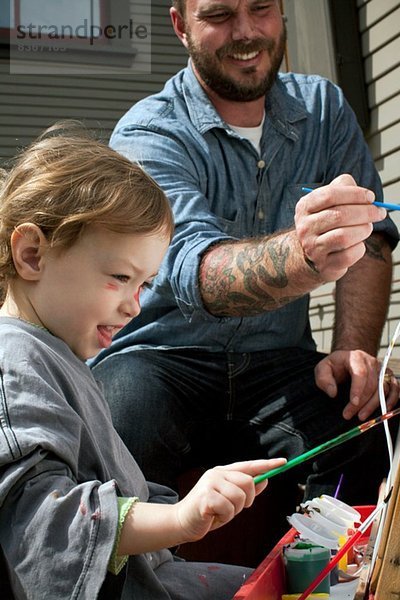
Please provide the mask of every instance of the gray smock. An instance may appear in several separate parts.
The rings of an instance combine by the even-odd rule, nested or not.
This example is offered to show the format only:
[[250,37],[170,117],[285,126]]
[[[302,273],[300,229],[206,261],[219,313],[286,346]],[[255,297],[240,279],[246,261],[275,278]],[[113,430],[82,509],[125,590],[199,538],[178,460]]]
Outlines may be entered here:
[[145,600],[229,599],[249,573],[249,569],[224,565],[213,566],[207,563],[189,563],[176,558],[166,549],[146,555],[131,556],[126,567],[117,577],[107,571],[117,532],[118,520],[117,496],[129,497],[136,496],[142,501],[169,503],[177,501],[175,493],[166,487],[146,482],[137,464],[113,428],[109,408],[88,366],[76,356],[64,342],[47,331],[16,319],[3,317],[0,322],[0,539],[2,568],[0,590],[1,598],[47,600],[113,598]]

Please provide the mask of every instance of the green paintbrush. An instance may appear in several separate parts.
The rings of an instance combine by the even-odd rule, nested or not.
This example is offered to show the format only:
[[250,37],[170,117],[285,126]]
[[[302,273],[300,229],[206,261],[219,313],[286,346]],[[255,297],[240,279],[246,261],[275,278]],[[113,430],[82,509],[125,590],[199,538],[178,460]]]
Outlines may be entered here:
[[259,475],[254,478],[255,485],[256,484],[288,470],[329,449],[334,447],[363,433],[376,425],[381,423],[400,413],[400,408],[397,409],[370,420],[349,430],[348,432],[343,433],[332,439],[290,460],[285,464],[270,471]]

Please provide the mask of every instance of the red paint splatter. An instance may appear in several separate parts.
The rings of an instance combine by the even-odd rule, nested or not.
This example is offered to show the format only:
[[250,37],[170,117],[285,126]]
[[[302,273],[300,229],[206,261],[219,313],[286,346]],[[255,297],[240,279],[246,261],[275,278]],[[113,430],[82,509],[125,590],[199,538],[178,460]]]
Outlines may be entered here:
[[92,512],[91,519],[93,520],[97,520],[101,518],[101,514],[100,509],[97,509],[93,514]]
[[87,508],[83,501],[81,501],[79,507],[79,511],[80,509],[81,514],[85,516],[87,513]]
[[205,574],[201,574],[198,576],[200,583],[201,583],[207,588],[209,587],[208,580],[207,581],[207,576]]

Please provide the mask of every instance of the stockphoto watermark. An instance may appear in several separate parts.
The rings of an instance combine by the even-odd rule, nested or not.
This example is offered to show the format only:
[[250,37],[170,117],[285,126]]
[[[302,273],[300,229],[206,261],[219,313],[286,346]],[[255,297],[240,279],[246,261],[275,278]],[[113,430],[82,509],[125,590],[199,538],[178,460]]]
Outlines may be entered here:
[[99,13],[94,19],[71,12],[69,20],[65,14],[57,17],[48,16],[42,20],[32,18],[22,21],[21,17],[10,29],[10,71],[21,73],[63,74],[96,73],[103,72],[140,73],[147,74],[151,72],[151,27],[150,14],[144,16],[142,9],[140,19],[130,14],[126,18],[106,19]]
[[65,24],[58,25],[54,24],[38,24],[30,23],[26,25],[18,25],[16,28],[16,40],[21,42],[21,40],[50,41],[48,40],[65,41],[82,40],[92,45],[97,41],[108,40],[146,40],[149,35],[149,30],[147,26],[143,24],[137,24],[131,19],[129,19],[129,24],[117,24],[119,25],[108,24],[103,27],[101,26],[89,23],[89,19],[84,19],[82,23],[76,26]]

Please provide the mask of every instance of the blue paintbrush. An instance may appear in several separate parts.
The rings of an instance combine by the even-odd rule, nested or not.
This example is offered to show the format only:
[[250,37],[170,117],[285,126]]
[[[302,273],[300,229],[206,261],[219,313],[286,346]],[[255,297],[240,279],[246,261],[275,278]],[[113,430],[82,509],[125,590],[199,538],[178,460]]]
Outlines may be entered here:
[[[379,207],[386,208],[384,209],[391,210],[400,210],[400,205],[390,203],[374,201],[373,204]],[[302,191],[306,192],[310,192],[314,191],[314,189],[306,187],[302,187]]]

